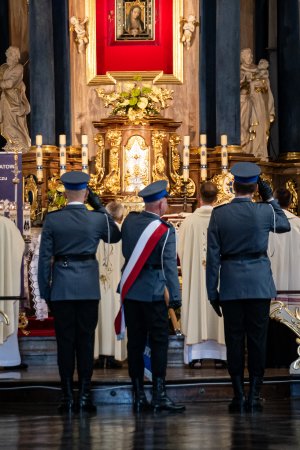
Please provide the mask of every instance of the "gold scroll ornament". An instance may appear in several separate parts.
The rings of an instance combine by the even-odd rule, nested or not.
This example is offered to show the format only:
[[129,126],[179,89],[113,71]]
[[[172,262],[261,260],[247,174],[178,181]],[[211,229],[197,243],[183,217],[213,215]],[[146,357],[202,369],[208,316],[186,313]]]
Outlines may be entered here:
[[154,158],[152,173],[152,181],[165,180],[169,183],[168,177],[165,172],[166,166],[165,161],[163,155],[163,142],[167,135],[164,131],[154,131],[152,134],[152,142]]
[[[173,183],[172,183],[170,191],[171,196],[181,196],[183,189],[183,176],[179,174],[180,169],[181,165],[180,154],[179,155],[178,145],[181,141],[180,136],[176,134],[172,134],[169,139],[170,149],[171,149],[170,172],[170,177]],[[196,187],[194,181],[189,177],[186,187],[186,191],[187,197],[192,197],[195,193]]]
[[97,193],[98,195],[102,195],[104,190],[104,186],[103,186],[102,182],[105,172],[105,162],[104,153],[105,155],[104,139],[102,134],[99,133],[95,136],[94,141],[98,147],[97,149],[95,161],[95,174],[91,174],[90,179],[89,185],[93,191]]
[[[271,301],[270,313],[270,317],[280,322],[285,325],[293,331],[297,336],[296,340],[297,344],[300,344],[300,318],[300,314],[299,307],[296,307],[294,312],[291,311],[285,303],[279,300]],[[300,345],[299,345],[297,350],[298,354],[298,358],[291,364],[290,369],[290,373],[300,374]]]
[[111,147],[109,153],[109,173],[105,178],[103,184],[103,192],[110,194],[116,195],[120,191],[121,187],[120,178],[120,172],[119,159],[121,143],[122,139],[122,135],[121,131],[115,130],[109,130],[106,135],[107,139],[111,142]]

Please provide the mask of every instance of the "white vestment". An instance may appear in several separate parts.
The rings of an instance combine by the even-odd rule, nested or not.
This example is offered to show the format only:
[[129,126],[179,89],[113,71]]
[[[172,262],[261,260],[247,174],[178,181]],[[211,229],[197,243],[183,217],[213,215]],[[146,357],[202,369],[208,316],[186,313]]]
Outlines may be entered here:
[[[21,290],[21,270],[22,258],[25,248],[25,244],[20,232],[13,222],[6,217],[0,216],[0,297],[19,297]],[[4,312],[9,317],[9,326],[2,322],[0,324],[0,366],[12,366],[20,364],[20,356],[17,339],[19,308],[19,300],[0,300],[0,311]]]
[[212,206],[203,206],[195,210],[195,211],[183,221],[179,229],[178,246],[178,254],[181,262],[182,282],[182,294],[181,325],[182,331],[185,336],[185,363],[189,362],[193,359],[219,359],[226,360],[226,349],[225,345],[223,319],[218,317],[209,302],[207,297],[206,284],[206,264],[207,242],[207,230],[212,210]]
[[95,338],[94,355],[97,359],[99,355],[114,356],[116,360],[121,361],[125,360],[127,356],[127,352],[126,347],[127,343],[127,339],[121,340],[117,340],[114,327],[114,321],[120,307],[120,296],[117,292],[117,287],[121,277],[121,269],[124,263],[124,258],[122,254],[122,245],[121,241],[114,244],[110,244],[100,241],[96,256],[99,264],[101,299],[99,303],[99,315],[98,324],[95,333]]
[[[291,232],[279,234],[277,233],[270,233],[269,238],[269,247],[268,252],[271,263],[271,266],[276,289],[282,291],[300,290],[300,270],[299,266],[300,256],[300,218],[288,211],[284,210],[291,227]],[[300,294],[294,295],[286,295],[282,294],[277,297],[290,297],[291,303],[293,297],[300,298]]]

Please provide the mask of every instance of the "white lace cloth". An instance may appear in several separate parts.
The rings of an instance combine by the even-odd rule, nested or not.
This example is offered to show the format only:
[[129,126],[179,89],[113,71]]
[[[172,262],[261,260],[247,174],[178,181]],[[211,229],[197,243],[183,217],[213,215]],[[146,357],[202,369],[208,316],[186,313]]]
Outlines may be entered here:
[[36,319],[39,320],[43,320],[48,318],[48,308],[45,300],[40,297],[40,293],[38,283],[38,262],[39,258],[40,238],[41,236],[39,235],[36,241],[32,243],[33,254],[31,262],[29,266],[29,277],[31,288],[33,303],[35,311]]

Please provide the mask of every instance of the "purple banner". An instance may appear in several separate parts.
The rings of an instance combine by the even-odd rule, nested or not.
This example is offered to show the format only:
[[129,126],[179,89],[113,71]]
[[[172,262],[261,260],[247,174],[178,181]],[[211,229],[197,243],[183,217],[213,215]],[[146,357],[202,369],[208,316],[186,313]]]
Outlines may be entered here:
[[[0,152],[0,200],[6,200],[10,202],[17,202],[17,209],[18,227],[23,235],[23,192],[22,169],[22,153],[18,153],[18,168],[19,172],[17,176],[20,182],[16,185],[12,182],[15,177],[14,170],[14,153],[8,152]],[[17,187],[15,191],[15,186]]]

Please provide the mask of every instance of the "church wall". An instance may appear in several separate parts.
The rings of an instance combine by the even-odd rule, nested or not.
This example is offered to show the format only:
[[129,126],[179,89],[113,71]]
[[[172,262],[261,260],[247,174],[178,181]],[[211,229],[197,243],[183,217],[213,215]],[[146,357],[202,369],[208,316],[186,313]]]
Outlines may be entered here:
[[[87,86],[86,79],[86,63],[84,54],[79,54],[72,36],[71,37],[70,55],[71,59],[71,92],[72,126],[72,142],[76,145],[80,145],[80,138],[81,134],[88,134],[90,143],[89,147],[91,155],[95,154],[96,150],[92,140],[96,132],[92,124],[93,121],[98,121],[108,115],[110,110],[104,107],[102,102],[97,96],[95,90],[95,86]],[[181,136],[189,134],[191,137],[191,145],[199,145],[199,82],[198,78],[199,70],[199,25],[196,28],[196,35],[190,50],[184,49],[183,61],[184,65],[184,81],[182,85],[159,85],[174,90],[174,100],[170,102],[171,106],[166,110],[162,112],[163,116],[182,122],[182,124],[178,131]],[[69,0],[69,13],[70,17],[74,15],[81,18],[85,17],[85,6],[83,0]],[[199,22],[199,0],[184,0],[184,6],[183,10],[185,19],[190,14],[194,14]],[[112,86],[101,86],[105,89],[112,91]]]

